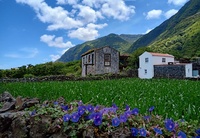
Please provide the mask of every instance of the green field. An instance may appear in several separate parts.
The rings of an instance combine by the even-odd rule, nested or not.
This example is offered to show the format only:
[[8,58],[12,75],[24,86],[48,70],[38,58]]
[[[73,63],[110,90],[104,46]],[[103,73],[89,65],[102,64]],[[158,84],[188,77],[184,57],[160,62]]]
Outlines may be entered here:
[[0,93],[6,91],[10,92],[13,96],[34,97],[40,98],[42,100],[55,100],[61,96],[65,98],[68,103],[75,100],[81,100],[85,103],[90,103],[94,105],[100,104],[101,105],[110,106],[114,103],[121,108],[128,104],[132,109],[136,107],[140,109],[140,113],[145,114],[147,113],[147,109],[151,106],[155,106],[155,113],[161,115],[162,115],[166,118],[180,119],[191,120],[200,120],[200,82],[198,81],[181,80],[163,79],[159,79],[143,80],[135,78],[123,78],[125,79],[111,80],[82,81],[49,82],[19,83],[1,83],[0,89]]

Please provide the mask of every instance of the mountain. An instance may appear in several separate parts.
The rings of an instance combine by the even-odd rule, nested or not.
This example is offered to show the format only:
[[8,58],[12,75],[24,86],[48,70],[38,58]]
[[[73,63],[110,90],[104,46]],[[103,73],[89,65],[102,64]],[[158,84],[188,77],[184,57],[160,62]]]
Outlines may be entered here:
[[129,43],[133,43],[141,37],[144,36],[140,34],[136,35],[126,34],[122,34],[118,36],[122,37],[121,38],[129,42]]
[[169,19],[165,21],[160,25],[136,41],[128,50],[130,53],[134,51],[138,48],[147,46],[151,48],[153,51],[158,52],[164,52],[168,53],[173,54],[178,57],[193,57],[200,56],[200,0],[191,0],[185,4],[178,12],[178,13],[173,16]]
[[64,53],[57,61],[66,62],[77,60],[79,60],[81,59],[81,55],[87,51],[93,48],[99,48],[105,46],[109,46],[116,49],[117,50],[121,52],[119,53],[124,53],[129,49],[133,42],[134,42],[143,35],[127,35],[123,34],[121,35],[113,34],[109,34],[109,35],[96,39],[97,40],[88,41],[82,44],[76,45],[76,46],[71,48]]

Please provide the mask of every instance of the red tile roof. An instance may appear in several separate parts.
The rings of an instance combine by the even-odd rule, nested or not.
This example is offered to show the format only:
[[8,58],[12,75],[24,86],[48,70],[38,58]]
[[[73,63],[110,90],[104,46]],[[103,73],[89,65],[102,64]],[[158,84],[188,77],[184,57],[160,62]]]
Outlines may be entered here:
[[169,57],[173,57],[175,56],[168,54],[158,53],[148,52],[153,56],[158,56]]

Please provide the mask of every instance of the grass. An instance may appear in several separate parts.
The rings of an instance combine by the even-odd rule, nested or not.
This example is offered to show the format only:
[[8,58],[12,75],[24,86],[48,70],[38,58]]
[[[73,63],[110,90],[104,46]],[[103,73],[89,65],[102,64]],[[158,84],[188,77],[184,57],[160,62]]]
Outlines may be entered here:
[[86,81],[79,81],[51,82],[17,83],[2,83],[0,87],[0,92],[6,91],[10,92],[13,96],[34,97],[40,98],[42,100],[55,100],[61,96],[65,98],[68,103],[75,100],[81,100],[85,103],[100,104],[100,105],[111,106],[113,102],[120,107],[124,107],[127,103],[132,109],[136,107],[140,109],[140,113],[146,113],[147,109],[151,106],[155,106],[155,114],[163,115],[166,119],[170,117],[174,119],[196,120],[200,120],[200,97],[199,86],[200,86],[198,81],[180,80],[159,79],[143,80],[135,78],[126,79],[110,80]]

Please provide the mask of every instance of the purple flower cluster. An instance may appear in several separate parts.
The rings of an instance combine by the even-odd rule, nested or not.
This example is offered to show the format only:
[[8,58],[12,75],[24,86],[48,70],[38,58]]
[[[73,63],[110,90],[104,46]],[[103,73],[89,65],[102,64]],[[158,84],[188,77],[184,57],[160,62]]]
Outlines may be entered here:
[[[123,112],[118,112],[118,108],[116,104],[113,104],[112,107],[106,107],[98,106],[86,105],[86,106],[81,103],[79,103],[77,108],[72,108],[74,112],[71,112],[71,114],[68,113],[70,110],[67,105],[65,105],[61,106],[62,110],[66,112],[66,113],[62,118],[64,122],[68,122],[70,121],[74,123],[78,123],[81,118],[86,119],[85,121],[90,120],[92,120],[94,126],[98,127],[102,124],[104,120],[107,121],[103,125],[107,124],[108,126],[112,125],[112,127],[117,127],[124,126],[119,124],[126,124],[126,125],[130,123],[129,121],[133,119],[134,118],[141,117],[139,114],[139,109],[135,108],[131,110],[130,106],[126,105],[125,110],[124,108]],[[148,137],[152,135],[159,136],[159,135],[163,135],[164,136],[167,131],[170,132],[179,138],[185,138],[187,137],[185,133],[179,129],[176,129],[180,126],[175,122],[171,119],[165,119],[164,124],[165,128],[160,128],[159,124],[156,126],[152,126],[151,130],[146,130],[149,128],[142,128],[139,126],[137,126],[141,128],[134,127],[133,126],[130,130],[133,137],[138,137],[136,136],[144,137]],[[154,118],[158,116],[153,115],[152,113],[155,108],[154,105],[147,110],[152,114],[143,117],[144,121],[148,123]],[[195,130],[196,136],[193,138],[200,138],[200,129]],[[76,111],[73,109],[77,109]],[[109,120],[106,120],[104,119],[108,119]]]

